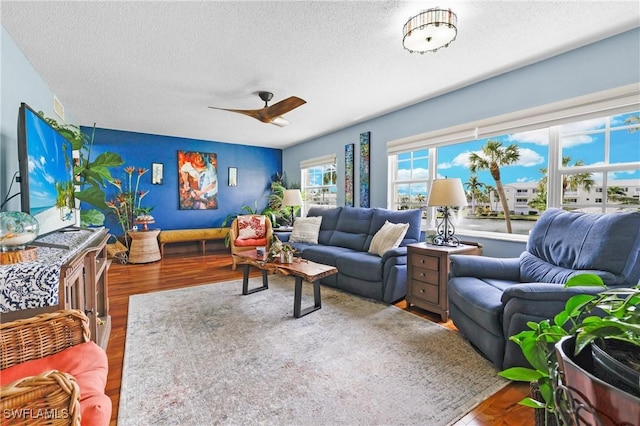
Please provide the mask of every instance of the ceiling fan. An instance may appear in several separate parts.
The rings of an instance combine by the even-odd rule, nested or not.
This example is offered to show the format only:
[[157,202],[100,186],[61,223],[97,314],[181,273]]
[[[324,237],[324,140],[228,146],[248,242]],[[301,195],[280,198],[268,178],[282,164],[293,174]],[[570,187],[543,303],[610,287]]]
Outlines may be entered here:
[[280,127],[284,127],[291,124],[281,116],[306,103],[306,101],[295,96],[292,96],[288,98],[269,106],[268,103],[273,97],[273,93],[265,91],[260,91],[258,94],[261,100],[265,102],[265,106],[261,109],[247,110],[233,109],[213,107],[210,106],[209,108],[233,112],[243,114],[256,119],[262,122],[276,125]]

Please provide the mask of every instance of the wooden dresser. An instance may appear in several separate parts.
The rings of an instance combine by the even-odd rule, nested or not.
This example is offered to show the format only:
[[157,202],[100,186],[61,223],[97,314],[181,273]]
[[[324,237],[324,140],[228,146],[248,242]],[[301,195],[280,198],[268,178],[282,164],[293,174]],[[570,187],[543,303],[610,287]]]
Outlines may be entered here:
[[482,255],[482,248],[478,245],[461,244],[457,247],[439,246],[426,243],[407,244],[408,265],[407,290],[406,300],[408,309],[413,305],[441,316],[442,321],[448,321],[447,282],[448,278],[450,261],[449,257],[451,254]]

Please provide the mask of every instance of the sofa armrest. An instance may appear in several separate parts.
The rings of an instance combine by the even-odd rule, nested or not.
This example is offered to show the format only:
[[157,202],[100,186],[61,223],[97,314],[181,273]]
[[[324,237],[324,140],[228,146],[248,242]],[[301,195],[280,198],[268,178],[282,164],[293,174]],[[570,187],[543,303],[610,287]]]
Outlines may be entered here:
[[25,377],[0,388],[0,407],[3,412],[4,419],[17,424],[32,424],[41,410],[46,409],[52,416],[56,416],[54,420],[64,420],[64,424],[79,426],[81,414],[80,405],[80,390],[75,378],[68,374],[56,370],[52,370],[36,376]]
[[545,303],[560,302],[565,303],[571,297],[577,294],[596,294],[605,290],[603,287],[583,286],[570,287],[566,288],[562,284],[544,283],[524,283],[511,286],[504,291],[501,299],[503,304],[507,304],[511,299],[521,299],[533,302],[540,301]]
[[386,263],[390,259],[394,258],[394,264],[406,264],[407,249],[405,245],[405,247],[399,247],[386,251],[381,258],[382,263]]
[[0,369],[4,369],[30,360],[37,359],[60,352],[65,349],[90,340],[90,334],[87,315],[78,310],[63,310],[55,312],[43,314],[29,318],[0,324]]
[[514,281],[519,281],[520,277],[519,258],[498,258],[478,256],[458,255],[451,255],[450,277],[457,277],[468,276],[480,278],[487,278]]

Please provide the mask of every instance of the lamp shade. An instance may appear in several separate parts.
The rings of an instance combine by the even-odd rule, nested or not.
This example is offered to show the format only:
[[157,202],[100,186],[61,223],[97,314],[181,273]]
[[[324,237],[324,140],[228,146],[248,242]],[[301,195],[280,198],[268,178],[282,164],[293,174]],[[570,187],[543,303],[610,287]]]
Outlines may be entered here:
[[282,206],[299,206],[303,205],[303,199],[302,201],[301,191],[298,189],[285,189],[284,192]]
[[457,178],[446,178],[444,179],[437,179],[433,181],[429,194],[427,205],[430,206],[467,206],[467,199],[462,184],[461,179]]

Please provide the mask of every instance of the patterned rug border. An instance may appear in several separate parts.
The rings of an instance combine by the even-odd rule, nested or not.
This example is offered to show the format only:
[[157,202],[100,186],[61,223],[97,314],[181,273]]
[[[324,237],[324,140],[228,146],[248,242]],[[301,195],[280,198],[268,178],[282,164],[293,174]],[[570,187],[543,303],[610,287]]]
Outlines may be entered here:
[[[508,384],[457,332],[397,307],[357,296],[322,285],[322,309],[299,319],[293,318],[293,279],[272,274],[269,278],[269,290],[246,296],[241,295],[242,279],[134,295],[129,298],[129,312],[119,409],[119,425],[203,424],[197,412],[208,412],[207,424],[314,424],[319,421],[323,424],[422,424],[450,425],[458,421],[487,398]],[[365,359],[343,371],[342,359],[346,364],[353,351],[344,347],[367,338],[358,334],[358,326],[374,337],[364,352]],[[447,389],[433,393],[430,388],[454,381],[467,382],[463,388],[485,387],[474,394],[462,396]],[[255,404],[260,391],[275,393],[279,399],[263,407],[237,407],[242,401]],[[444,361],[442,368],[419,365],[420,371],[405,376],[404,370],[410,370],[426,356]],[[222,383],[198,383],[197,371],[216,371]],[[426,334],[437,345],[441,340],[457,352],[455,360],[445,350],[428,348],[424,338]],[[316,395],[321,391],[335,401],[318,406],[313,398],[300,402],[299,395]],[[336,335],[324,329],[333,321],[340,325],[352,320],[355,326]],[[237,325],[243,322],[250,322],[249,334],[255,340],[229,339],[230,332],[237,336],[247,331]],[[384,393],[417,399],[412,402],[392,400],[370,401]],[[275,351],[268,345],[281,345],[278,334],[293,331],[287,344],[292,345]],[[440,369],[463,368],[438,384]],[[312,303],[311,286],[304,284],[303,308]],[[151,377],[171,373],[167,390]],[[390,357],[391,372],[377,365],[378,357],[379,350],[381,362]],[[385,346],[375,339],[378,333],[392,341]],[[221,293],[210,303],[199,303],[212,293]],[[306,339],[312,332],[318,332],[322,350],[315,339]],[[274,360],[261,361],[259,355],[267,355],[273,351]],[[150,355],[143,349],[149,345],[161,353]],[[433,410],[423,413],[426,400],[434,405]],[[244,387],[237,384],[245,379],[258,381]],[[250,287],[260,286],[260,278],[251,278]],[[222,366],[224,356],[237,361]],[[288,376],[290,368],[301,380]],[[203,339],[208,345],[197,346],[198,339]],[[406,388],[421,390],[417,396]],[[353,388],[370,395],[361,397]],[[302,359],[289,358],[288,351]],[[394,366],[405,362],[404,369]],[[412,330],[398,329],[397,324]]]

